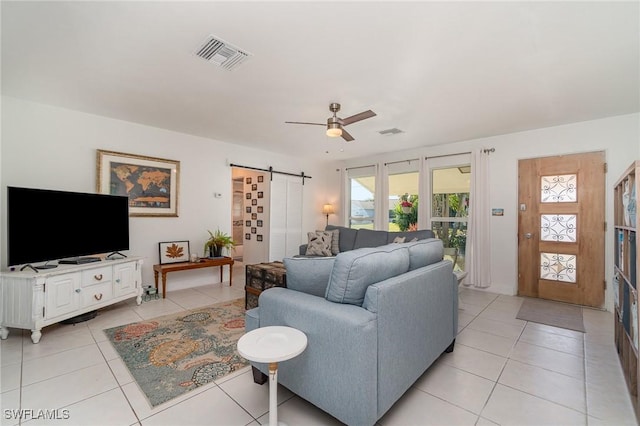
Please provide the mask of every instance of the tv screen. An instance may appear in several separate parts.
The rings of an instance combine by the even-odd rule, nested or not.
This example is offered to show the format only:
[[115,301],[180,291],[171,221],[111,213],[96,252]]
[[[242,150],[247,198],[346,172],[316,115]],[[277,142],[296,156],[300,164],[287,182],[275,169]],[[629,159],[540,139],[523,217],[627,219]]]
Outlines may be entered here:
[[115,252],[129,249],[129,228],[128,197],[109,195],[14,187],[7,187],[7,237],[8,265],[12,266],[47,261]]

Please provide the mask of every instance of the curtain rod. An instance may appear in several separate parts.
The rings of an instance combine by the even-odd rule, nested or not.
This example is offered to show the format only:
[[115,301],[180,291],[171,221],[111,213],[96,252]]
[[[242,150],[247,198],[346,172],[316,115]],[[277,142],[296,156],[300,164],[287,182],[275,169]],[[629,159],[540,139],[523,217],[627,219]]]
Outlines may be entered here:
[[406,162],[410,163],[412,161],[418,161],[419,159],[420,158],[415,158],[413,159],[403,160],[391,162],[388,162],[384,163],[385,166],[393,164],[403,163]]
[[[471,152],[462,152],[460,153],[448,154],[433,156],[425,156],[425,159],[429,159],[445,157],[458,155],[471,154]],[[491,153],[495,152],[495,148],[490,148],[481,150],[485,153]]]
[[355,169],[371,167],[375,167],[376,165],[377,164],[372,164],[370,165],[359,166],[353,167],[345,168],[346,171]]
[[[286,172],[274,170],[271,166],[267,169],[248,166],[246,166],[232,163],[228,165],[232,167],[237,167],[247,169],[268,172],[271,174],[275,173],[290,176],[301,177],[304,186],[304,179],[311,179],[312,177],[307,175],[303,172],[297,174]],[[271,179],[272,181],[272,176]]]
[[425,156],[425,159],[429,159],[445,157],[454,156],[458,155],[471,154],[471,152],[459,152],[461,153],[448,154],[433,156]]

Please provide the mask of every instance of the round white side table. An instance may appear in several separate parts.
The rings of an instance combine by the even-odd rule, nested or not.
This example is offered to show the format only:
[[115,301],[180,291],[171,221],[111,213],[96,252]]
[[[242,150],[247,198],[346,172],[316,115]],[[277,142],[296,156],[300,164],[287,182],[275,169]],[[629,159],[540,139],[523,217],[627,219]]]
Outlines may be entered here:
[[287,426],[277,420],[277,374],[278,362],[284,361],[293,358],[303,352],[307,345],[307,336],[302,332],[294,328],[283,326],[269,326],[256,329],[249,332],[244,335],[238,340],[237,347],[240,355],[250,361],[265,363],[269,363],[269,425],[273,426],[282,425]]

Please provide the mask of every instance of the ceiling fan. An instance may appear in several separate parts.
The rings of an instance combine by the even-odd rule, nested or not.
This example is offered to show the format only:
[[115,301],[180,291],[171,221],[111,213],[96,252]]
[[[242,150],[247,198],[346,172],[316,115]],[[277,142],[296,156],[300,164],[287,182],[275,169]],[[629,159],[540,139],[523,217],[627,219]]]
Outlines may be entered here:
[[[341,137],[346,141],[353,141],[354,139],[343,127],[350,124],[369,118],[376,116],[376,115],[373,111],[369,110],[359,113],[343,119],[344,118],[337,117],[337,113],[341,107],[339,103],[331,103],[329,106],[329,110],[333,112],[333,116],[328,118],[326,124],[327,129],[326,134],[330,137]],[[324,126],[326,125],[323,123],[300,122],[286,121],[285,124],[296,124],[319,125]]]

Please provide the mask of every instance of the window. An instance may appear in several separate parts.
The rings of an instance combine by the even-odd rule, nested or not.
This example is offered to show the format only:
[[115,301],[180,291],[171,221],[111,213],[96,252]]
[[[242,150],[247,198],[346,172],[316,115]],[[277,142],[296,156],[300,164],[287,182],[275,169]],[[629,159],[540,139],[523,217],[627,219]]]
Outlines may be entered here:
[[376,187],[375,170],[375,166],[366,166],[347,170],[349,194],[349,215],[348,226],[351,228],[359,228],[374,229],[375,209],[375,193]]
[[419,176],[419,159],[386,164],[388,192],[388,202],[387,206],[388,212],[386,223],[385,225],[389,231],[399,231],[418,230]]
[[430,215],[431,219],[431,228],[438,238],[442,240],[445,248],[453,248],[457,250],[457,258],[454,254],[450,260],[457,260],[454,269],[464,270],[464,258],[466,243],[470,187],[470,174],[465,166],[432,169],[431,182],[431,190],[432,194]]

